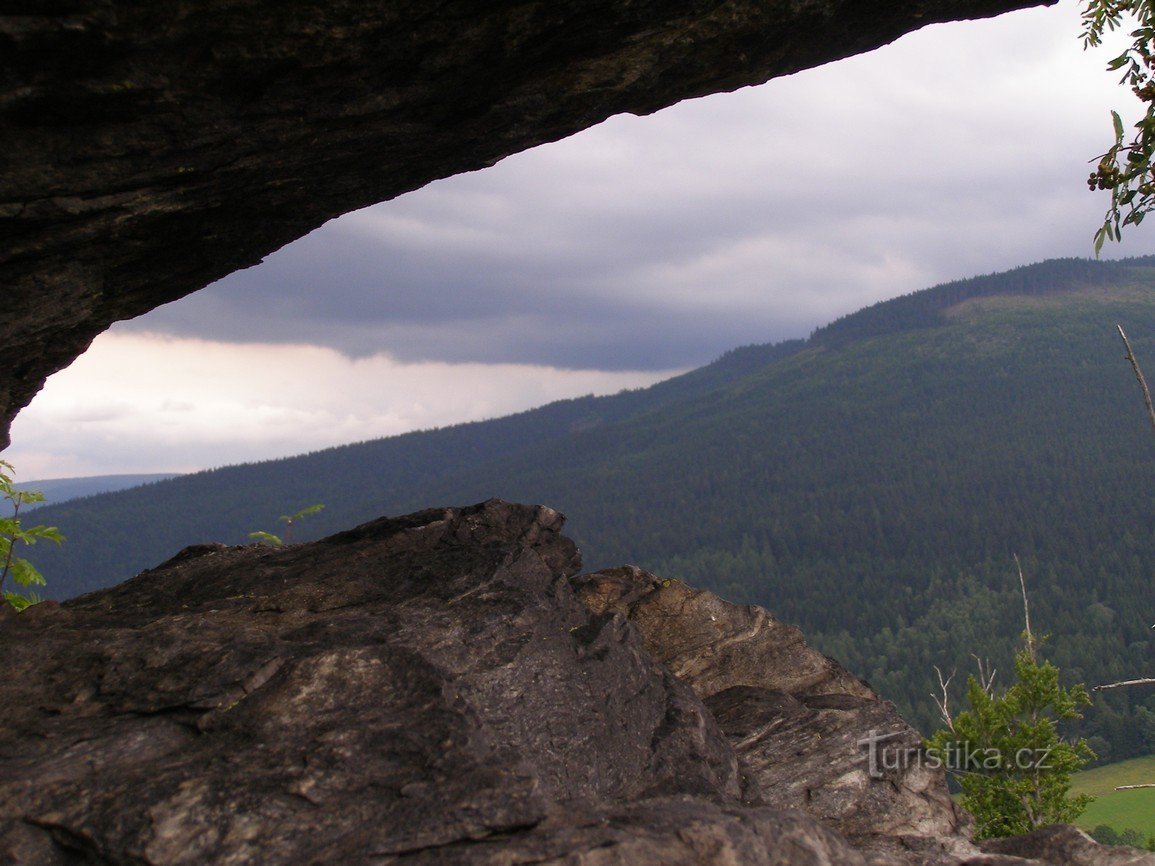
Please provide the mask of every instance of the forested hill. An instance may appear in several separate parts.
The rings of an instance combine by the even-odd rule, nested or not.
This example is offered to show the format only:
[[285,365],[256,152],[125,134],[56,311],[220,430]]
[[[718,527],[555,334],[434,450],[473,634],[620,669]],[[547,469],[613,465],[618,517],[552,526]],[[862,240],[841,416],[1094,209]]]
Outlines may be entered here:
[[[1072,679],[1094,682],[1155,673],[1153,570],[1155,566],[1155,439],[1114,327],[1120,321],[1155,375],[1155,258],[1122,262],[1055,261],[938,287],[874,306],[791,343],[735,349],[713,364],[649,389],[559,403],[503,419],[353,445],[286,460],[222,469],[41,510],[36,518],[58,525],[70,539],[62,549],[34,551],[55,592],[67,594],[111,583],[199,541],[242,543],[251,529],[277,530],[276,516],[319,501],[328,507],[301,525],[300,541],[379,515],[489,498],[546,503],[565,512],[589,567],[630,562],[761,605],[802,626],[813,642],[860,673],[925,727],[932,723],[933,666],[959,669],[960,684],[978,653],[1005,669],[1022,624],[1013,554],[1020,555],[1031,591],[1034,626],[1053,635],[1046,652]],[[1116,692],[1099,699],[1085,730],[1102,754],[1117,758],[1155,748],[1155,692]]]
[[956,305],[968,300],[996,296],[1039,296],[1075,290],[1118,285],[1128,281],[1128,267],[1150,265],[1155,257],[1122,263],[1075,259],[1051,260],[999,273],[952,282],[873,305],[816,330],[810,341],[830,348],[841,347],[857,340],[946,324],[948,312]]

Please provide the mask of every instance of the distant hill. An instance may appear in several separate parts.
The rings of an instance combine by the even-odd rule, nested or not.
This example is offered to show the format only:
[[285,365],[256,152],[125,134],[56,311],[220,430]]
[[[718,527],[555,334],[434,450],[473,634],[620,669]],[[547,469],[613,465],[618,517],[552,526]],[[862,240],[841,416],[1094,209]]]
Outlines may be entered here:
[[[1121,321],[1155,377],[1155,257],[1116,263],[1063,259],[944,285],[872,306],[820,329],[804,341],[736,349],[706,367],[647,389],[564,401],[506,418],[351,445],[288,459],[221,469],[44,509],[41,514],[70,537],[64,548],[35,552],[53,592],[67,595],[110,584],[199,541],[244,542],[252,529],[277,530],[277,516],[320,501],[327,509],[298,526],[298,541],[326,534],[378,515],[499,497],[548,504],[565,512],[590,568],[630,562],[716,590],[734,600],[759,603],[804,628],[812,642],[870,680],[925,728],[933,726],[934,665],[958,671],[961,684],[977,653],[1006,670],[1022,621],[1012,555],[1020,555],[1031,588],[1034,626],[1053,635],[1045,652],[1072,679],[1092,683],[1155,672],[1153,572],[1155,568],[1155,440],[1113,326]],[[1155,749],[1155,691],[1100,697],[1083,730],[1103,757],[1121,758]]]
[[40,491],[45,495],[44,503],[31,503],[24,506],[24,513],[47,505],[63,503],[74,499],[122,490],[177,477],[175,473],[162,473],[158,474],[123,474],[54,479],[36,480],[16,483],[17,489]]

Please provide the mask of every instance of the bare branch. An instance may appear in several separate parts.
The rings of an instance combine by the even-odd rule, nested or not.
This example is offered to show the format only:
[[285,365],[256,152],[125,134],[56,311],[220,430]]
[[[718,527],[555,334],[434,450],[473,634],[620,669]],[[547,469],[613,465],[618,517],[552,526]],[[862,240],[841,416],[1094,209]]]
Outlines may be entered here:
[[1145,678],[1141,679],[1130,680],[1095,686],[1090,691],[1100,691],[1109,689],[1139,685],[1150,685],[1155,684],[1155,678]]
[[1146,788],[1155,788],[1155,783],[1145,783],[1143,784],[1116,786],[1114,790],[1120,791],[1123,790],[1128,790]]
[[933,695],[932,698],[935,702],[939,710],[941,716],[948,728],[953,731],[954,727],[953,720],[949,711],[948,702],[948,687],[954,675],[955,671],[948,677],[944,680],[942,672],[937,665],[934,668],[938,677],[940,687],[942,694],[941,700]]
[[976,655],[972,654],[972,658],[975,659],[979,674],[979,683],[982,690],[988,697],[993,697],[994,685],[997,669],[990,666],[990,661],[981,659]]
[[1127,351],[1125,358],[1129,361],[1142,390],[1147,412],[1153,428],[1155,430],[1155,406],[1152,402],[1151,394],[1128,339],[1121,326],[1117,324],[1117,329],[1123,341]]
[[1035,644],[1030,624],[1028,596],[1025,584],[1025,580],[1021,564],[1017,552],[1013,556],[1017,569],[1022,591],[1026,636],[1028,649],[1032,663],[1037,663]]

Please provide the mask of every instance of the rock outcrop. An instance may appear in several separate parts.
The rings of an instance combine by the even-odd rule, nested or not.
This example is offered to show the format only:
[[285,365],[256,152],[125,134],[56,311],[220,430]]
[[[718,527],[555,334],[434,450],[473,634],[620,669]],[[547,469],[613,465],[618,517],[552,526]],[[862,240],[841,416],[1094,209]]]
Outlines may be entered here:
[[955,852],[970,853],[965,843],[971,822],[952,802],[942,773],[926,768],[920,750],[921,738],[899,715],[894,707],[831,659],[810,648],[797,628],[781,623],[761,608],[735,605],[675,580],[661,579],[631,566],[575,578],[579,596],[592,610],[622,613],[639,628],[648,651],[701,697],[733,747],[743,769],[757,785],[763,802],[776,808],[803,810],[850,839],[858,850],[897,856],[916,851],[918,862],[954,862]]
[[[200,546],[113,589],[0,617],[0,861],[19,864],[398,863],[720,864],[1061,863],[1068,847],[1107,858],[1143,857],[1135,852],[1099,848],[1074,830],[1023,843],[1022,852],[981,851],[968,841],[966,820],[946,796],[942,778],[917,764],[917,739],[888,703],[769,615],[630,568],[574,577],[580,559],[551,509],[495,502],[379,520],[313,544],[287,548]],[[880,760],[874,774],[862,742],[875,733],[899,760]]]
[[0,328],[6,361],[0,373],[0,447],[6,446],[9,423],[51,373],[69,364],[107,326],[188,294],[262,257],[342,213],[397,196],[439,178],[490,165],[506,155],[574,133],[619,112],[648,113],[686,98],[747,85],[871,49],[931,22],[986,16],[1054,0],[730,0],[558,0],[411,2],[403,0],[299,0],[289,6],[257,0],[199,0],[195,3],[143,3],[126,0],[29,0],[6,4],[0,22],[0,279],[6,293]]

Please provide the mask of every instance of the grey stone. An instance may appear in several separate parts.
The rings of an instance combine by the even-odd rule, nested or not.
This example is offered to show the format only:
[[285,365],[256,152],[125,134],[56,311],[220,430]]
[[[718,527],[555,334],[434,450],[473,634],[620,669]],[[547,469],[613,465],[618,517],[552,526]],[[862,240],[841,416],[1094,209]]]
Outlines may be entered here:
[[629,567],[574,577],[580,562],[555,510],[493,501],[372,522],[313,544],[282,548],[199,545],[113,589],[0,617],[0,862],[28,866],[234,864],[565,864],[589,866],[824,864],[1141,863],[1142,853],[1101,848],[1071,827],[979,849],[970,843],[968,822],[946,796],[941,774],[911,762],[882,762],[882,778],[872,777],[860,740],[871,731],[894,732],[895,754],[917,755],[917,740],[890,704],[771,616]]
[[471,508],[435,510],[396,520],[381,520],[315,544],[289,548],[201,546],[114,589],[5,618],[0,639],[7,670],[0,684],[0,847],[12,862],[187,863],[378,863],[411,856],[434,862],[497,862],[501,847],[561,858],[589,847],[581,862],[728,862],[702,860],[704,850],[761,852],[750,862],[786,862],[778,850],[814,850],[810,862],[841,862],[829,852],[850,852],[846,843],[805,817],[744,809],[736,756],[694,692],[649,656],[632,626],[619,617],[592,614],[576,601],[566,579],[578,565],[574,546],[559,534],[561,516],[547,509],[493,502]]
[[[920,748],[921,737],[903,721],[895,707],[836,662],[808,646],[798,629],[780,622],[760,607],[735,605],[675,580],[662,579],[632,566],[576,577],[577,594],[595,610],[615,610],[640,627],[648,649],[700,695],[730,741],[749,780],[761,791],[762,802],[775,807],[801,809],[847,837],[860,849],[908,862],[932,862],[931,851],[945,863],[975,852],[967,842],[971,821],[951,801],[941,769],[933,768]],[[871,761],[870,738],[876,740],[874,766]]]
[[[1052,825],[1022,836],[1003,839],[985,840],[979,843],[984,851],[997,856],[1066,864],[1066,866],[1150,866],[1155,866],[1155,854],[1123,846],[1104,846],[1098,844],[1082,831],[1074,827],[1065,825]],[[968,862],[985,864],[997,861],[979,858]]]

